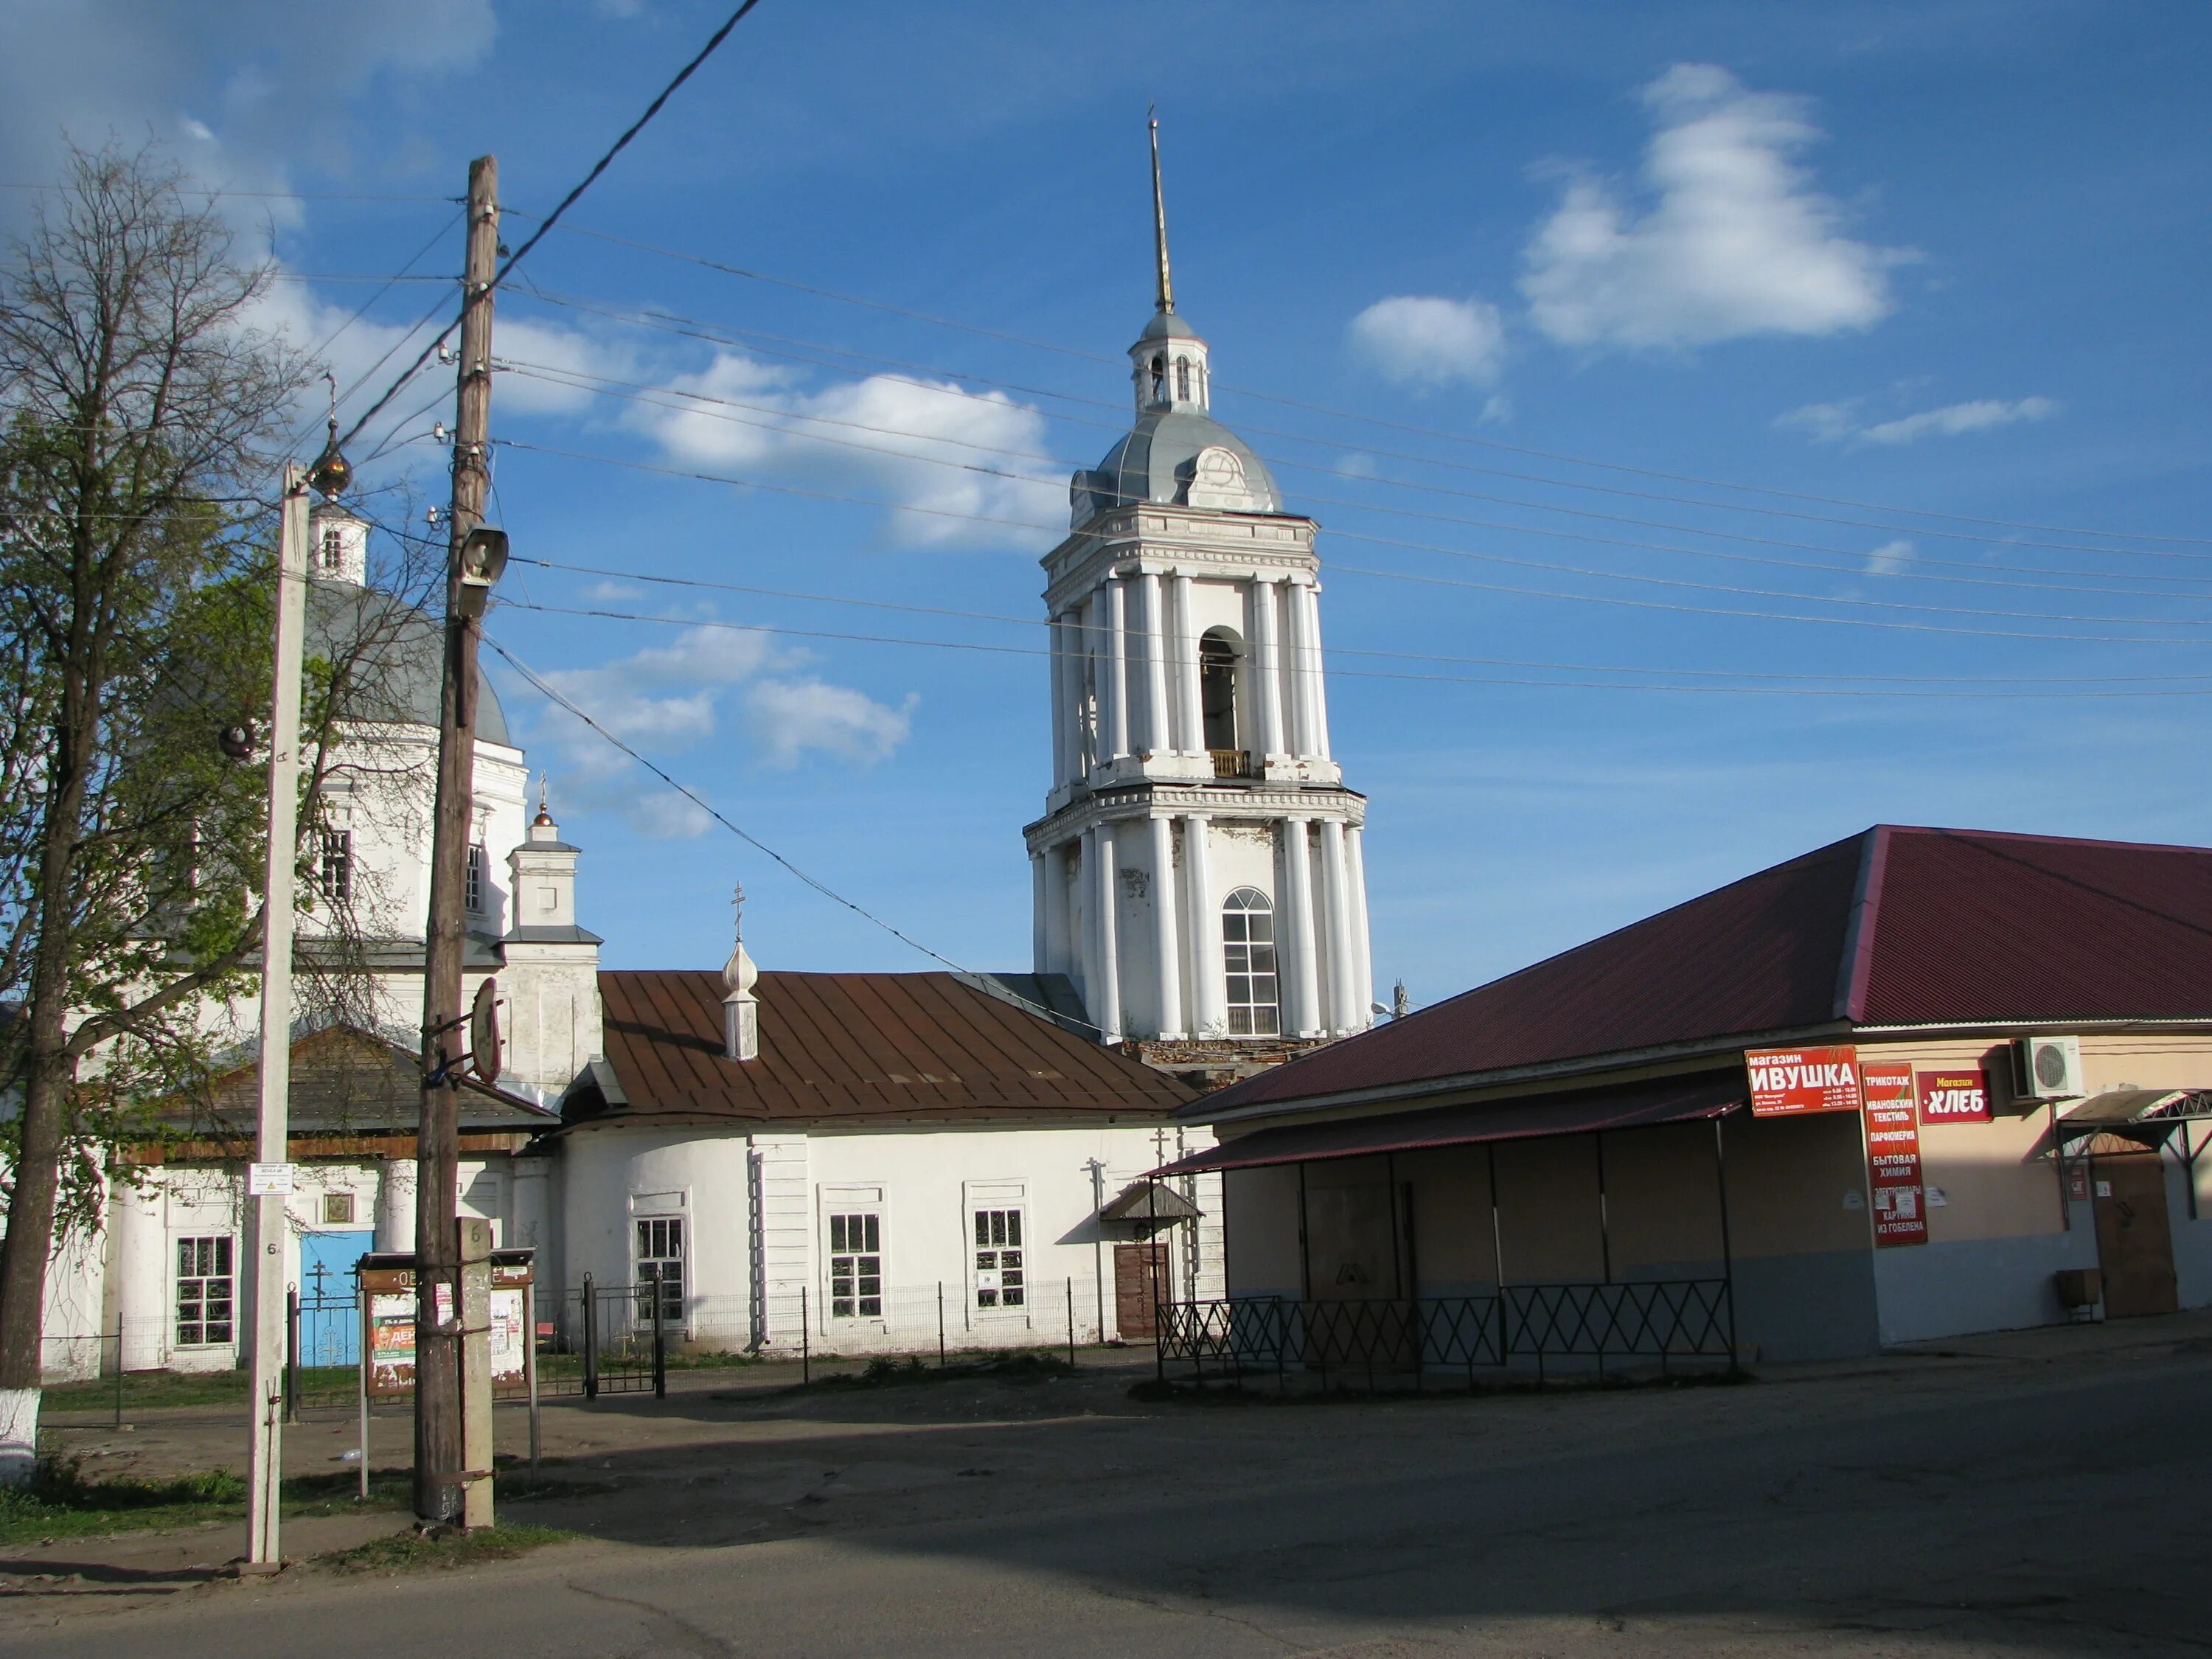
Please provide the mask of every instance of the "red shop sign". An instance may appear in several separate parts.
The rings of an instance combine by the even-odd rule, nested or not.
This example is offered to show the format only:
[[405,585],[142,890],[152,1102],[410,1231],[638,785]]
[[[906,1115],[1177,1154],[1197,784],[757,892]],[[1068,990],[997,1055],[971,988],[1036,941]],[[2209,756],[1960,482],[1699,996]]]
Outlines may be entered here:
[[1928,1242],[1923,1176],[1916,1114],[1915,1075],[1911,1067],[1900,1065],[1869,1065],[1861,1068],[1870,1181],[1873,1190],[1873,1231],[1877,1247],[1923,1244]]
[[1990,1091],[1985,1073],[1978,1069],[1949,1071],[1921,1071],[1917,1075],[1920,1120],[1922,1123],[1988,1122],[1992,1117]]
[[1764,1116],[1859,1110],[1862,1103],[1855,1047],[1838,1046],[1787,1051],[1747,1051],[1746,1057],[1754,1116]]

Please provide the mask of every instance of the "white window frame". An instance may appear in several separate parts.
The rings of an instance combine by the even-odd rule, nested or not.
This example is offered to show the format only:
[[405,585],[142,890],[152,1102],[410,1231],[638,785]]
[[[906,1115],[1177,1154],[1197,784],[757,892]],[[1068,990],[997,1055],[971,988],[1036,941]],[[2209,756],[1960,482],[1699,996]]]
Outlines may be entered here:
[[[235,1346],[237,1331],[236,1241],[234,1234],[173,1234],[171,1258],[175,1269],[170,1301],[172,1313],[171,1329],[176,1348],[227,1348]],[[222,1285],[222,1304],[227,1313],[220,1322],[224,1333],[220,1338],[207,1335],[208,1328],[217,1322],[207,1317],[209,1286]],[[198,1340],[186,1340],[185,1294],[187,1285],[198,1288],[194,1304],[199,1316],[188,1322],[201,1333]],[[189,1273],[184,1254],[187,1249],[193,1253]],[[223,1271],[212,1271],[219,1264]]]
[[[833,1322],[887,1322],[888,1285],[884,1268],[884,1219],[880,1205],[866,1205],[833,1200],[826,1200],[835,1206],[826,1217],[828,1285],[824,1304]],[[840,1279],[847,1285],[841,1297]],[[872,1282],[872,1295],[866,1288]]]
[[[1282,1034],[1280,942],[1275,938],[1273,900],[1255,886],[1239,886],[1224,898],[1219,915],[1224,965],[1223,994],[1231,1036],[1272,1036]],[[1274,995],[1265,1002],[1249,994],[1251,982],[1263,977],[1273,984]],[[1267,919],[1267,938],[1264,942],[1251,939],[1250,918],[1261,915]],[[1240,1003],[1235,996],[1235,982],[1241,978],[1248,982],[1248,998]],[[1263,970],[1255,965],[1254,951],[1265,949],[1267,967]],[[1231,923],[1238,924],[1243,938],[1231,938]],[[1238,901],[1260,900],[1259,906]]]
[[[1035,1246],[1032,1243],[1025,1181],[988,1181],[964,1182],[961,1237],[967,1261],[967,1307],[971,1322],[1028,1321],[1031,1318]],[[1005,1276],[1009,1271],[1020,1276],[1018,1303],[1006,1303]],[[994,1227],[988,1218],[996,1216],[1014,1218],[1010,1226]],[[976,1243],[979,1223],[987,1236],[984,1243]],[[1006,1235],[1018,1235],[1018,1242],[1011,1242]]]
[[[663,1328],[685,1328],[690,1285],[689,1247],[691,1241],[688,1214],[657,1212],[632,1215],[631,1256],[632,1278],[638,1294],[642,1324],[652,1323],[652,1300],[645,1287],[653,1281],[644,1271],[647,1264],[656,1264],[661,1270],[658,1290]],[[672,1305],[665,1273],[666,1265],[672,1261],[676,1266],[675,1292]],[[672,1237],[676,1249],[672,1252],[659,1251],[653,1248]],[[673,1233],[653,1238],[653,1229],[673,1228]]]

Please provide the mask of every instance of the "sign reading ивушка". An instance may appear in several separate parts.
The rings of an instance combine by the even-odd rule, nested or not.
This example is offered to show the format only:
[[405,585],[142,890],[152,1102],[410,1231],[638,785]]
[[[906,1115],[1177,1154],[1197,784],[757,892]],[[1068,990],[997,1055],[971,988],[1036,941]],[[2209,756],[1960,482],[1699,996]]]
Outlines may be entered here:
[[1861,1110],[1862,1098],[1854,1047],[1837,1046],[1783,1051],[1747,1051],[1745,1058],[1750,1083],[1753,1111],[1755,1116],[1765,1116]]

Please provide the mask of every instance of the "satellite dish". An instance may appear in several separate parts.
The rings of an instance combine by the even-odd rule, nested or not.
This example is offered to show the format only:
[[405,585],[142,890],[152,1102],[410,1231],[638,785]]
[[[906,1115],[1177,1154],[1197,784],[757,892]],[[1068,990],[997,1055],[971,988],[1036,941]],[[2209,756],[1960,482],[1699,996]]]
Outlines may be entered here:
[[501,1063],[501,1042],[496,1011],[496,981],[489,978],[479,985],[470,1014],[471,1067],[479,1081],[494,1082],[500,1073]]

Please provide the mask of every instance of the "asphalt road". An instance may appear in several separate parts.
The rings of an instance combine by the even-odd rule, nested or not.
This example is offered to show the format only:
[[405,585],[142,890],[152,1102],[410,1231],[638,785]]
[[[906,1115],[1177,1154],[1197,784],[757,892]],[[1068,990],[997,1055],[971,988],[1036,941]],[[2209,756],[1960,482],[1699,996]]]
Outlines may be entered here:
[[2212,1396],[2212,1339],[2195,1320],[2137,1347],[1925,1358],[1720,1389],[1364,1404],[1134,1407],[1115,1376],[1019,1390],[996,1385],[722,1404],[672,1400],[564,1463],[565,1494],[507,1511],[592,1534],[509,1564],[380,1578],[309,1569],[273,1583],[178,1583],[88,1574],[76,1592],[0,1601],[0,1644],[10,1656],[852,1656],[1425,1654],[2203,1654],[2212,1643],[2212,1461],[2200,1430]]

